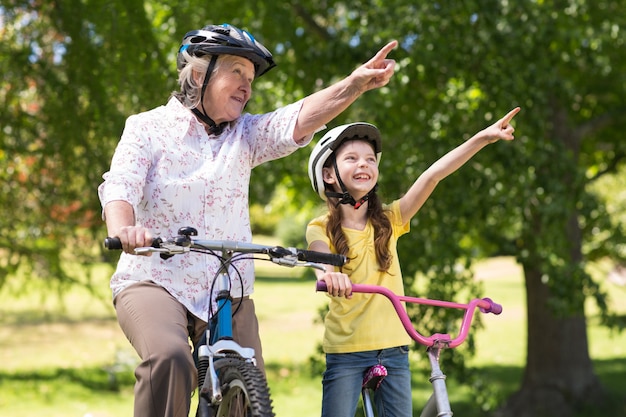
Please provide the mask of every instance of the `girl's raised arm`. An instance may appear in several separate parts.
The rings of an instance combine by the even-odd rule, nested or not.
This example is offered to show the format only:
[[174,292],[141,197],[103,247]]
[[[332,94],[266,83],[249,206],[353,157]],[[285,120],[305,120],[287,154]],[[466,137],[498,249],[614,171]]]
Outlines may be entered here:
[[420,175],[404,196],[400,200],[400,208],[403,222],[409,221],[419,210],[432,193],[439,182],[457,170],[488,144],[501,140],[510,141],[514,139],[513,133],[514,129],[509,123],[520,110],[517,106],[494,124],[479,132],[463,143],[446,154],[434,163]]

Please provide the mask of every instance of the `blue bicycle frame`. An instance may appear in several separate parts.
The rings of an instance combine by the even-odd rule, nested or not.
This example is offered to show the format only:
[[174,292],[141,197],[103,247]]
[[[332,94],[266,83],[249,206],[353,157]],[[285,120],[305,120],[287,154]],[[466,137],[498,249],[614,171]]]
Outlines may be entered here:
[[[255,364],[255,352],[253,348],[242,347],[232,339],[232,300],[230,294],[230,279],[227,271],[223,270],[219,274],[216,281],[217,289],[216,303],[217,309],[216,315],[209,320],[209,326],[196,351],[199,374],[199,379],[202,383],[200,390],[201,395],[207,395],[212,403],[221,401],[222,395],[215,366],[215,360],[225,357],[229,354],[237,354],[240,358]],[[223,255],[230,257],[228,252]],[[228,261],[223,264],[228,266]],[[206,339],[211,342],[206,344]],[[203,376],[201,372],[207,372]]]

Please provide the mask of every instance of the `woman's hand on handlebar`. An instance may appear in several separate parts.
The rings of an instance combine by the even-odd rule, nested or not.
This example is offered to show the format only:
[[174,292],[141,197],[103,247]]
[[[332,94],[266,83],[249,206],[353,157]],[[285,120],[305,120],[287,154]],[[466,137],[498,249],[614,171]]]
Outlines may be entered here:
[[345,273],[331,271],[327,271],[320,275],[317,279],[324,281],[327,286],[327,292],[331,295],[337,297],[344,297],[348,299],[352,298],[352,283],[349,278]]
[[[145,228],[141,226],[125,226],[120,228],[115,237],[119,238],[122,244],[122,250],[126,253],[136,255],[134,248],[152,246],[153,238],[150,232]],[[151,252],[139,254],[145,256],[152,256]]]

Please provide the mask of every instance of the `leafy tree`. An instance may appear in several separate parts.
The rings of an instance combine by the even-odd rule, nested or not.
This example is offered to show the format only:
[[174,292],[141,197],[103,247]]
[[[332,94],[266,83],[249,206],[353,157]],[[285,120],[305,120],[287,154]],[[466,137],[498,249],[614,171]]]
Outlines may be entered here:
[[[589,275],[588,264],[606,258],[623,261],[623,216],[609,215],[602,195],[595,193],[594,181],[622,167],[626,150],[622,135],[626,69],[623,2],[605,0],[417,2],[392,0],[275,2],[174,0],[166,2],[127,0],[58,0],[49,2],[0,0],[0,69],[4,75],[0,90],[0,185],[0,241],[2,280],[19,267],[30,268],[34,277],[62,283],[77,279],[62,269],[65,250],[85,263],[99,254],[93,249],[105,234],[96,192],[128,115],[163,104],[176,87],[175,52],[185,31],[210,23],[229,22],[248,29],[275,53],[279,67],[257,82],[249,111],[264,111],[295,100],[348,74],[358,63],[372,56],[388,39],[400,39],[401,45],[392,55],[398,62],[397,73],[388,87],[365,95],[332,125],[360,119],[377,124],[384,134],[381,191],[390,198],[397,197],[435,159],[518,104],[523,110],[515,119],[517,141],[489,146],[460,171],[446,180],[412,222],[412,232],[399,242],[404,273],[426,283],[425,295],[445,299],[462,298],[479,290],[471,275],[473,260],[495,254],[514,255],[524,270],[528,303],[528,336],[527,363],[520,389],[504,404],[501,413],[512,416],[566,416],[603,397],[587,348],[585,299],[594,298],[606,324],[616,324],[600,284]],[[257,168],[251,186],[253,201],[266,205],[278,186],[300,191],[290,194],[294,206],[307,207],[316,199],[305,176],[308,151]],[[446,321],[445,316],[419,319],[427,329]],[[453,362],[463,368],[463,357],[455,354]],[[406,289],[415,290],[410,279]]]
[[[518,140],[511,144],[498,144],[483,151],[461,172],[445,181],[413,221],[413,232],[401,241],[401,257],[405,273],[419,272],[428,279],[428,296],[446,299],[476,291],[471,276],[471,261],[479,255],[514,255],[524,270],[528,304],[528,336],[527,363],[520,390],[507,401],[500,414],[516,416],[569,415],[590,404],[601,404],[604,392],[593,370],[587,345],[585,299],[594,298],[605,325],[624,324],[611,315],[600,283],[590,276],[588,265],[602,259],[623,260],[624,227],[619,218],[608,215],[603,199],[592,189],[595,181],[623,165],[625,146],[619,132],[623,131],[624,89],[624,16],[621,2],[562,1],[520,2],[475,1],[413,4],[390,2],[335,2],[296,8],[303,39],[311,41],[301,60],[312,54],[331,72],[343,75],[349,68],[334,67],[351,61],[337,57],[365,56],[389,38],[400,38],[402,47],[393,55],[399,62],[398,73],[387,90],[361,98],[347,118],[369,120],[380,126],[385,138],[381,171],[383,192],[394,198],[404,191],[413,179],[438,157],[518,104],[524,109],[516,118]],[[294,187],[306,188],[306,183],[293,176]],[[292,164],[299,154],[281,163]],[[462,358],[455,357],[458,366],[463,366]]]
[[159,44],[158,36],[163,36],[146,18],[142,2],[90,2],[70,1],[48,2],[3,2],[1,12],[2,22],[1,69],[4,75],[0,94],[3,111],[0,116],[2,147],[0,158],[3,191],[0,197],[0,203],[4,209],[0,227],[0,247],[8,253],[2,266],[4,273],[14,271],[19,267],[36,268],[36,277],[49,280],[51,284],[80,278],[71,276],[62,267],[62,249],[66,248],[84,260],[93,259],[93,233],[102,234],[99,205],[95,189],[109,161],[126,116],[132,106],[156,105],[159,99],[156,86],[161,90],[173,87],[165,51]]

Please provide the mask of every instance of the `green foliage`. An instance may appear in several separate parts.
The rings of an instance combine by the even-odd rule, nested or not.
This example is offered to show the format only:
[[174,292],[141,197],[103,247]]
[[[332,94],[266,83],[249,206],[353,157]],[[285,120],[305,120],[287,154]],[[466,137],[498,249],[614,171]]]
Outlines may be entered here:
[[264,205],[258,203],[251,205],[251,220],[253,233],[276,236],[281,246],[293,246],[302,248],[306,246],[305,232],[308,222],[314,217],[321,214],[323,209],[313,200],[307,201],[300,205],[295,205],[294,201],[300,198],[301,192],[298,188],[292,185],[290,179],[284,179],[282,184],[277,185],[270,200]]
[[61,368],[36,371],[28,373],[24,372],[8,374],[2,374],[2,380],[7,383],[11,380],[11,385],[24,381],[36,381],[41,384],[50,383],[63,385],[64,384],[74,384],[95,392],[118,392],[123,388],[127,389],[133,386],[135,381],[132,369],[116,370],[97,367],[93,368],[85,368],[75,369]]
[[[193,0],[158,2],[137,0],[28,2],[0,1],[1,26],[0,67],[4,79],[0,87],[0,252],[0,285],[23,264],[42,279],[71,281],[61,262],[64,252],[87,263],[96,256],[91,249],[104,235],[96,189],[108,165],[127,116],[164,103],[176,86],[175,51],[184,32],[208,23],[230,22],[248,29],[274,52],[278,67],[257,83],[248,111],[263,112],[298,99],[346,75],[389,40],[397,38],[401,46],[391,54],[397,61],[397,74],[386,88],[367,93],[327,127],[353,120],[365,120],[380,126],[384,139],[380,186],[387,200],[399,197],[426,167],[456,145],[519,104],[523,111],[515,118],[516,141],[489,146],[462,169],[444,181],[412,222],[412,232],[400,241],[400,254],[409,292],[419,286],[426,294],[450,299],[475,290],[470,283],[471,259],[494,254],[514,254],[531,277],[546,285],[552,320],[570,316],[583,317],[586,297],[595,299],[605,323],[619,323],[609,310],[599,285],[588,273],[589,264],[605,258],[624,263],[624,217],[615,207],[626,201],[621,193],[601,193],[593,185],[623,167],[626,154],[625,130],[626,18],[621,1],[495,1],[433,2],[379,1],[281,2],[226,1],[210,3]],[[251,185],[251,201],[270,213],[259,230],[279,230],[274,215],[296,229],[315,213],[316,199],[305,172],[310,147],[291,156],[256,168]],[[275,208],[278,187],[291,191]],[[280,239],[298,238],[291,229]],[[412,285],[414,275],[427,284]]]
[[270,236],[274,235],[278,223],[281,215],[278,213],[270,212],[267,206],[258,203],[250,205],[250,214],[252,233],[256,235],[265,235]]

